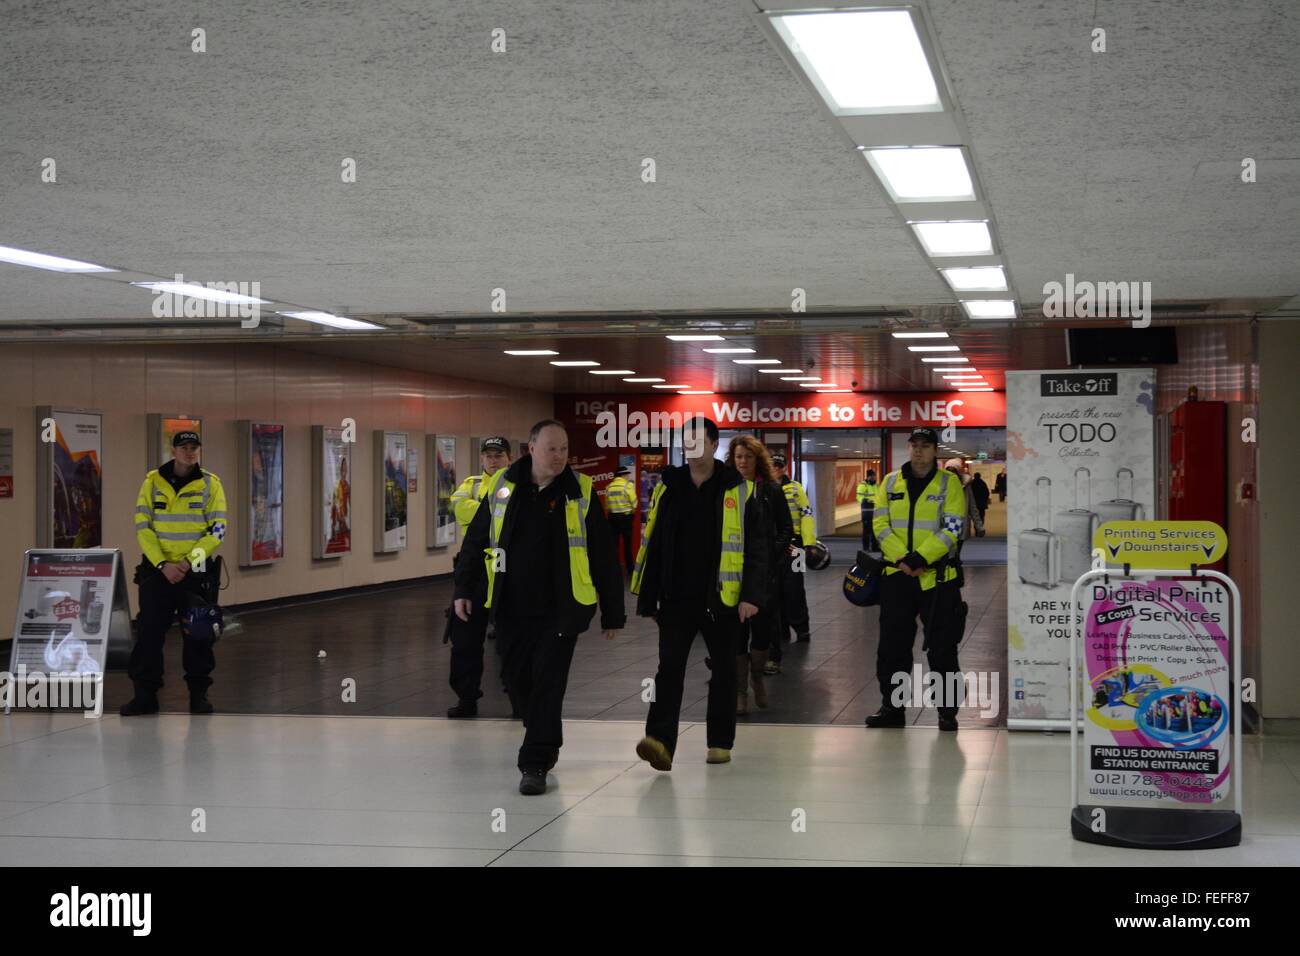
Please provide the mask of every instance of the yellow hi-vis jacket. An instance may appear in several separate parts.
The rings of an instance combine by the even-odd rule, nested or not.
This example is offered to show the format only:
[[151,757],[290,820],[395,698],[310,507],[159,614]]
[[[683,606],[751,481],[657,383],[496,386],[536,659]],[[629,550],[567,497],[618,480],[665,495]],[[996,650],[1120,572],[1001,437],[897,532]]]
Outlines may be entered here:
[[214,555],[224,538],[228,527],[227,503],[222,484],[217,475],[200,469],[195,478],[183,486],[178,493],[156,468],[148,473],[139,491],[134,518],[138,542],[142,552],[152,565],[184,559],[195,565]]
[[452,509],[458,525],[462,541],[473,518],[491,480],[491,476],[481,474],[469,477],[462,481],[450,498]]
[[[873,512],[873,530],[880,544],[883,560],[891,566],[914,551],[926,560],[927,565],[920,578],[923,591],[931,589],[936,585],[936,573],[933,566],[945,557],[956,554],[959,537],[966,518],[966,495],[961,481],[953,474],[938,466],[919,499],[914,502],[909,498],[908,485],[900,470],[889,473],[877,489]],[[949,564],[944,571],[943,582],[957,577],[957,569]],[[890,566],[885,569],[884,574],[898,573],[898,568]]]
[[800,539],[801,546],[808,546],[817,541],[815,522],[808,497],[802,485],[795,480],[788,480],[781,486],[788,506],[795,534]]
[[[723,497],[721,534],[722,540],[717,582],[718,593],[723,604],[728,607],[736,607],[740,601],[745,558],[744,527],[746,502],[754,495],[754,482],[742,479],[737,485],[725,491]],[[654,489],[638,555],[635,562],[630,588],[633,594],[640,594],[647,556],[659,514],[659,505],[667,485],[661,481]]]
[[606,507],[609,515],[630,515],[635,511],[636,493],[635,488],[629,480],[621,476],[617,476],[607,484],[606,493]]
[[[565,498],[565,520],[568,543],[569,567],[573,598],[581,605],[593,606],[597,604],[598,594],[591,574],[587,538],[587,515],[592,503],[593,483],[589,475],[574,471],[579,484],[581,499]],[[484,550],[487,579],[487,596],[484,607],[492,608],[498,547],[510,498],[516,486],[514,482],[504,478],[508,469],[502,468],[485,483],[485,495],[490,496],[491,518],[489,533],[489,546]],[[525,573],[551,573],[549,568],[528,568]]]
[[877,487],[876,483],[872,482],[868,482],[864,480],[858,483],[856,490],[856,498],[860,507],[870,508],[874,507],[874,503]]

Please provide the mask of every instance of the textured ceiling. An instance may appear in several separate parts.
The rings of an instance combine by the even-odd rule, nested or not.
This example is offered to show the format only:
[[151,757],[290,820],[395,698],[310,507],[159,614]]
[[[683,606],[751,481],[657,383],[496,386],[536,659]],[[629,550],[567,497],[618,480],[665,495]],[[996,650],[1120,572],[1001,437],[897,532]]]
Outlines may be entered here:
[[[186,3],[7,2],[0,42],[0,242],[159,275],[261,283],[264,296],[312,307],[357,313],[485,313],[493,288],[504,287],[509,311],[789,308],[792,287],[806,288],[809,308],[935,305],[953,298],[911,242],[867,169],[772,47],[747,4],[738,0],[500,2]],[[1292,0],[1143,0],[929,0],[926,8],[1013,273],[1025,298],[1070,270],[1081,278],[1150,280],[1157,300],[1300,294],[1300,5]],[[149,295],[96,280],[0,265],[0,321],[147,317]],[[1239,183],[1240,157],[1259,160],[1259,183]],[[1092,27],[1107,29],[1109,53],[1088,52]],[[208,53],[189,52],[191,28],[206,29]],[[357,183],[339,182],[343,157],[358,161]],[[44,157],[58,161],[58,183],[39,181]],[[490,32],[505,29],[507,53],[490,52]],[[642,158],[655,159],[658,182],[641,182]]]

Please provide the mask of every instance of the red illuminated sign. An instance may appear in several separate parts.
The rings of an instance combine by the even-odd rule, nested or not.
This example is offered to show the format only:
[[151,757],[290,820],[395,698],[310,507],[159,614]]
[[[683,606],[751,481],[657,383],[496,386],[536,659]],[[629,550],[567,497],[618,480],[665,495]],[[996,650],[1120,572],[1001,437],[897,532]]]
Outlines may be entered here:
[[556,395],[555,416],[567,425],[608,431],[612,440],[603,447],[630,447],[623,438],[641,433],[677,429],[682,422],[698,414],[710,418],[721,428],[775,427],[838,428],[943,426],[948,422],[958,427],[1005,427],[1006,401],[1004,392],[940,392],[777,393],[700,396],[678,395],[632,395],[626,396]]

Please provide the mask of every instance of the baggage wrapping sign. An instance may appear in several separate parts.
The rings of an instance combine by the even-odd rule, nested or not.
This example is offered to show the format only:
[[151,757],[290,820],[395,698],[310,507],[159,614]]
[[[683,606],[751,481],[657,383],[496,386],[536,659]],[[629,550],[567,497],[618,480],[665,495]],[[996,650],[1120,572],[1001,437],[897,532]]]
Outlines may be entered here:
[[1007,374],[1008,612],[1009,729],[1068,727],[1069,709],[1068,680],[1071,618],[1070,593],[1074,581],[1093,566],[1094,538],[1103,523],[1120,520],[1139,521],[1154,513],[1154,435],[1155,373],[1151,368],[1012,372]]

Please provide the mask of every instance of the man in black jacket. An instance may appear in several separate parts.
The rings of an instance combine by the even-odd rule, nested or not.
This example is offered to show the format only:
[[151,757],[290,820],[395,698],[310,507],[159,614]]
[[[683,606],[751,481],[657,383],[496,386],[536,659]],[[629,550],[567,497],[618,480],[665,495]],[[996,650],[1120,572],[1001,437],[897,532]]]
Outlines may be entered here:
[[658,770],[670,770],[676,746],[687,659],[697,632],[704,636],[711,666],[707,715],[707,763],[728,763],[735,736],[736,668],[740,624],[756,615],[766,599],[770,533],[750,482],[715,458],[719,437],[715,422],[699,417],[685,424],[683,439],[688,464],[667,469],[653,499],[633,577],[632,591],[638,595],[637,614],[656,618],[659,628],[659,665],[644,736],[636,753]]
[[562,704],[577,636],[589,628],[599,599],[602,627],[608,640],[625,624],[623,578],[609,527],[590,478],[568,468],[568,437],[561,423],[548,419],[532,427],[528,454],[495,476],[467,531],[462,553],[484,558],[456,562],[454,611],[463,622],[470,618],[474,595],[487,592],[486,606],[494,613],[498,633],[506,642],[504,672],[513,707],[523,717],[526,733],[518,757],[521,794],[545,793],[547,774],[555,765],[562,742]]

